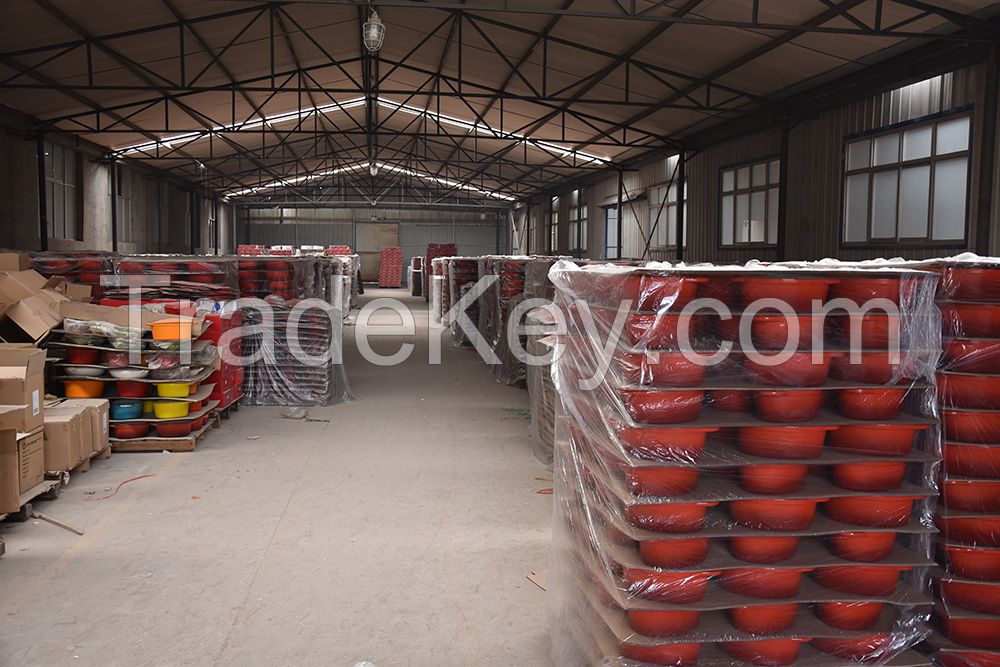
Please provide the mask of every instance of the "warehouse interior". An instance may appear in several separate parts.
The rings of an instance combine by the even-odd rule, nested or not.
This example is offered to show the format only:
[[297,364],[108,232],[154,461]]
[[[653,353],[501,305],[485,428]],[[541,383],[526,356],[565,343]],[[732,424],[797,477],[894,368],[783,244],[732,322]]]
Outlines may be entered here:
[[[883,270],[938,271],[922,261],[973,253],[990,260],[1000,255],[1000,3],[982,0],[145,0],[125,5],[104,0],[11,0],[0,7],[0,245],[14,264],[0,257],[0,319],[29,303],[28,292],[6,291],[3,275],[31,269],[50,281],[30,288],[60,301],[44,334],[0,341],[48,348],[47,388],[59,386],[64,323],[102,302],[100,292],[72,293],[69,261],[100,261],[102,278],[90,284],[119,299],[126,274],[215,275],[238,296],[341,300],[343,360],[324,379],[329,396],[303,410],[295,372],[234,376],[243,392],[197,452],[148,449],[64,470],[62,498],[37,505],[83,535],[39,519],[0,523],[0,603],[5,619],[0,665],[94,664],[571,665],[590,661],[566,647],[573,622],[552,611],[559,536],[560,464],[537,457],[536,392],[502,340],[492,369],[429,293],[437,283],[448,306],[467,293],[451,270],[501,276],[519,262],[519,294],[530,295],[530,259],[547,261],[537,279],[547,299],[588,296],[552,266],[559,257],[584,265],[676,266],[906,259]],[[929,630],[869,664],[991,667],[1000,664],[1000,645],[937,646]],[[300,280],[300,267],[338,285],[333,296],[249,285],[272,262],[268,280]],[[619,664],[696,664],[673,653],[608,653],[601,644],[595,654]],[[253,402],[248,386],[282,376],[286,402]],[[378,366],[357,341],[364,332],[383,356],[412,344],[404,364]],[[374,308],[391,297],[414,316],[411,332],[394,329],[407,318]],[[703,653],[700,664],[793,664],[773,662]],[[384,288],[389,257],[403,276]],[[936,383],[929,377],[894,375],[893,382]],[[196,287],[160,296],[192,298],[206,293]],[[465,259],[432,276],[441,257]],[[799,664],[828,665],[809,648]],[[445,340],[440,364],[432,360],[437,339]],[[559,382],[564,412],[574,403]]]

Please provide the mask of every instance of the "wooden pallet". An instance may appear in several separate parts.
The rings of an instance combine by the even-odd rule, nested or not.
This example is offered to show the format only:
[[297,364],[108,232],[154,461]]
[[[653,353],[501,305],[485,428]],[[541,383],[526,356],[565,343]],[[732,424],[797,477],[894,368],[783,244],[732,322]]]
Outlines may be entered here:
[[218,414],[212,414],[204,427],[188,436],[176,438],[147,437],[132,439],[111,439],[111,447],[114,452],[190,452],[195,450],[196,446],[205,436],[209,431],[218,427],[220,420]]
[[238,412],[243,396],[241,395],[233,400],[229,405],[224,408],[218,409],[214,412],[222,419],[225,420],[229,419],[232,413]]
[[32,502],[36,500],[53,500],[58,497],[65,482],[65,476],[61,475],[53,479],[46,479],[41,483],[21,494],[19,498],[20,507],[18,511],[4,515],[0,515],[3,519],[20,522],[28,521],[33,510]]

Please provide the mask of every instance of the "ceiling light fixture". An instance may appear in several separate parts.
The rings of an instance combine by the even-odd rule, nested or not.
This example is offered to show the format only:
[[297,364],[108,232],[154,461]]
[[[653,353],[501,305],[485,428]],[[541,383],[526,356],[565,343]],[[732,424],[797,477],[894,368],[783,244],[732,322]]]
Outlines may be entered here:
[[382,22],[376,10],[372,9],[372,13],[368,19],[364,24],[362,34],[363,42],[368,51],[374,53],[379,51],[383,45],[385,33],[385,26]]

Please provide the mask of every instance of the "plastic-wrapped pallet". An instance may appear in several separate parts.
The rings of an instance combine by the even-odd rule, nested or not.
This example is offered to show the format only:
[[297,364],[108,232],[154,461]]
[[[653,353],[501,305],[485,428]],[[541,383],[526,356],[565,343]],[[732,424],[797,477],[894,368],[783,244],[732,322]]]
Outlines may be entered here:
[[317,259],[308,257],[287,257],[256,256],[238,258],[238,285],[241,296],[262,298],[273,296],[286,300],[312,298],[319,296],[315,273]]
[[402,282],[402,248],[393,246],[383,248],[380,253],[380,269],[379,286],[383,288],[397,288],[401,286]]
[[31,253],[29,259],[31,268],[46,277],[59,276],[72,283],[90,285],[92,297],[98,298],[104,295],[104,288],[101,283],[103,276],[114,274],[114,264],[118,257],[116,253],[89,251],[47,251]]
[[[567,327],[565,351],[553,364],[553,379],[564,408],[557,417],[554,469],[556,511],[548,591],[554,664],[763,665],[927,664],[911,649],[929,633],[934,501],[940,446],[934,381],[941,325],[933,300],[937,276],[919,271],[776,267],[678,268],[656,263],[642,269],[558,263],[551,272],[558,307]],[[882,309],[852,314],[836,309],[824,318],[813,303],[862,304],[879,297]],[[729,307],[722,315],[702,309],[689,321],[683,309],[697,297],[714,298]],[[761,298],[782,300],[790,315],[758,305]]]
[[[457,254],[456,244],[450,243],[441,244],[435,243],[428,244],[423,264],[425,268],[431,265],[433,259],[453,256]],[[425,297],[429,302],[431,292],[430,287],[431,275],[444,275],[442,274],[436,274],[425,270],[425,278],[424,291]]]
[[[446,283],[450,292],[449,308],[460,301],[475,285],[478,279],[478,258],[460,257],[448,259],[447,263],[448,279]],[[471,342],[466,331],[455,321],[450,323],[454,344],[461,346],[469,346]],[[464,311],[474,326],[478,327],[481,299],[475,299]]]
[[535,456],[542,464],[551,469],[555,437],[555,417],[558,398],[551,376],[551,362],[559,342],[556,323],[558,312],[553,312],[554,306],[534,308],[528,313],[526,320],[529,330],[527,337],[527,353],[531,362],[526,365],[526,385],[529,396],[531,420],[532,449]]
[[430,279],[429,288],[430,306],[429,311],[433,322],[441,322],[442,316],[443,288],[444,283],[443,268],[443,259],[438,258],[431,261],[432,273]]

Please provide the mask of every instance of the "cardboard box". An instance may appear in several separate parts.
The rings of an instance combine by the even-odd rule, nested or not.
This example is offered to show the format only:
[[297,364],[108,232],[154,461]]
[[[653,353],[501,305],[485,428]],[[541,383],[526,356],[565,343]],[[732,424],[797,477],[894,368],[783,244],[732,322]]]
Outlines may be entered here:
[[4,307],[0,316],[0,340],[9,343],[27,342],[36,344],[41,341],[55,328],[61,323],[61,319],[44,299],[40,296],[34,296],[12,303],[4,303],[1,297],[0,302]]
[[43,426],[44,368],[46,351],[24,346],[0,344],[0,405],[25,405],[22,411],[23,417],[16,429],[22,432],[30,432]]
[[108,446],[110,433],[109,425],[110,407],[109,401],[105,399],[67,399],[58,404],[57,409],[70,410],[81,410],[85,412],[85,419],[89,429],[89,442],[90,450],[86,451],[81,447],[81,455],[86,456],[91,452],[99,452]]
[[30,269],[29,253],[13,252],[2,252],[0,255],[0,271],[9,272],[13,272],[22,271]]
[[17,434],[21,437],[17,441],[19,477],[19,487],[22,494],[40,484],[44,481],[44,433],[39,430],[29,434]]
[[90,420],[85,411],[61,410],[54,408],[45,413],[44,434],[44,470],[51,472],[69,471],[82,460],[84,446],[89,447],[89,443],[84,444],[83,431],[85,427],[89,438],[90,428]]
[[0,513],[8,513],[17,512],[20,508],[20,496],[42,482],[44,478],[44,434],[42,428],[33,432],[25,434],[10,430],[0,430]]

